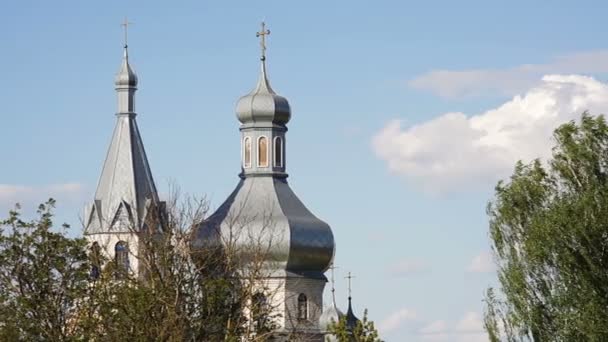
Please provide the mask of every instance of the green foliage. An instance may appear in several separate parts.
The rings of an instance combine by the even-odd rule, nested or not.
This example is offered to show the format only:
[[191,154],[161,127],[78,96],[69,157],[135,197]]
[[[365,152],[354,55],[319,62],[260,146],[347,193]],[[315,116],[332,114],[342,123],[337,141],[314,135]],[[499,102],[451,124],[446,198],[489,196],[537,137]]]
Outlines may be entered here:
[[498,274],[501,287],[500,301],[491,289],[486,296],[485,326],[492,342],[503,338],[512,341],[608,341],[608,127],[603,116],[593,117],[584,112],[580,123],[570,122],[559,127],[554,133],[555,145],[552,159],[545,165],[538,160],[528,164],[518,162],[509,183],[499,182],[495,189],[495,197],[487,209],[490,219],[490,234],[499,268]]
[[[100,248],[89,246],[85,239],[67,237],[64,230],[54,232],[52,222],[54,201],[50,200],[39,207],[37,219],[25,223],[21,218],[18,207],[9,213],[9,218],[0,222],[0,341],[235,341],[266,341],[274,327],[270,306],[258,305],[255,309],[255,325],[245,313],[247,305],[251,304],[252,289],[237,276],[235,268],[219,259],[207,255],[204,262],[194,262],[187,242],[193,225],[191,220],[183,226],[171,221],[165,222],[162,234],[139,234],[142,243],[138,254],[139,276],[127,271],[113,260],[105,258]],[[147,223],[150,227],[159,225],[156,217]],[[94,265],[99,271],[96,277],[90,277]]]
[[56,233],[52,229],[52,211],[55,203],[52,199],[38,208],[38,218],[29,222],[22,221],[18,211],[19,207],[9,213],[9,218],[0,222],[0,340],[7,341],[65,341],[74,340],[76,335],[84,339],[88,335],[73,323],[81,308],[81,299],[87,297],[89,292],[88,272],[89,268],[86,250],[86,241],[82,239],[73,239],[66,237],[62,231]]
[[348,326],[346,319],[346,317],[342,317],[339,322],[334,322],[329,328],[329,332],[333,334],[338,342],[382,342],[373,322],[368,319],[368,310],[365,308],[363,319],[357,322],[356,326],[351,331]]

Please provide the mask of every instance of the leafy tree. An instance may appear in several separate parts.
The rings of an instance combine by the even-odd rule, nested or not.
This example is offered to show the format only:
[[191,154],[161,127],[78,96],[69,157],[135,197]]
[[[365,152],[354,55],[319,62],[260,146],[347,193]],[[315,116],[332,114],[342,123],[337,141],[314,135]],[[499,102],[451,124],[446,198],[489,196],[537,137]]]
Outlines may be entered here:
[[501,286],[498,297],[491,288],[486,295],[485,325],[491,341],[608,341],[608,127],[603,116],[594,117],[584,112],[579,123],[569,122],[556,129],[554,135],[555,143],[552,158],[545,163],[536,160],[528,164],[518,162],[509,182],[499,182],[495,189],[495,197],[487,209],[490,219],[490,234],[498,267],[498,275]]
[[0,340],[7,341],[69,341],[77,338],[87,339],[88,335],[79,325],[74,323],[82,309],[82,299],[89,295],[89,268],[85,240],[66,237],[64,233],[67,226],[63,226],[64,230],[52,231],[52,210],[56,202],[51,199],[38,207],[38,218],[27,223],[21,219],[18,206],[9,213],[9,218],[0,222]]
[[[123,266],[105,256],[99,244],[90,246],[85,239],[66,237],[67,224],[59,231],[53,228],[52,211],[56,201],[51,200],[39,207],[38,218],[30,222],[22,221],[18,207],[9,213],[9,218],[0,222],[0,341],[123,341],[265,341],[269,339],[274,328],[270,305],[252,300],[259,287],[253,287],[251,279],[244,279],[237,265],[227,261],[239,259],[224,253],[207,253],[196,262],[189,244],[192,229],[204,216],[204,206],[201,202],[173,206],[161,215],[149,217],[147,227],[160,227],[161,232],[154,229],[139,235],[143,242],[136,257],[141,268],[139,274],[126,272]],[[259,269],[248,267],[249,272],[259,272]]]
[[335,336],[337,342],[382,342],[373,322],[368,319],[368,310],[365,308],[363,319],[357,322],[356,326],[351,331],[348,326],[345,316],[340,318],[339,322],[334,322],[329,328],[329,332]]

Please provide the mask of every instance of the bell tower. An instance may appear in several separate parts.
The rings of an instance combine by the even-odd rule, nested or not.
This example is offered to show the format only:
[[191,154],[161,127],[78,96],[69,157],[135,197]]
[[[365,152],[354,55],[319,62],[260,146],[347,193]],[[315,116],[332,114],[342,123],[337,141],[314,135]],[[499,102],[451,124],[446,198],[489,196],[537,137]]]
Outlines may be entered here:
[[[160,214],[164,209],[164,203],[159,201],[157,192],[136,120],[135,103],[135,93],[137,89],[138,79],[130,64],[126,36],[129,23],[126,19],[123,24],[125,31],[125,41],[121,66],[115,78],[115,88],[117,95],[117,103],[116,124],[103,166],[93,201],[85,210],[85,235],[92,245],[103,253],[107,259],[116,261],[117,266],[135,274],[139,273],[138,257],[139,243],[142,234],[155,230],[159,227],[149,227],[147,222],[154,214],[156,224],[159,222]],[[92,275],[98,274],[100,270],[92,270]]]

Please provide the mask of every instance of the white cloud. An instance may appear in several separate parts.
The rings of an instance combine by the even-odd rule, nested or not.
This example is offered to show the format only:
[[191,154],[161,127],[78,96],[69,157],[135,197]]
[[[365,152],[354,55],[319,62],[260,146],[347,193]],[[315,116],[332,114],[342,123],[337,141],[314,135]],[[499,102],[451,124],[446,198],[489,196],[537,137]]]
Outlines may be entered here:
[[553,130],[562,123],[579,117],[581,112],[588,110],[593,114],[602,113],[608,109],[608,86],[590,77],[575,75],[546,75],[539,84],[498,107],[477,115],[468,116],[463,113],[447,113],[425,122],[407,127],[399,120],[390,121],[372,140],[372,146],[377,156],[387,162],[390,171],[431,192],[438,192],[494,183],[499,179],[508,176],[517,160],[529,161],[537,157],[545,158],[549,156],[553,142],[551,138]]
[[495,266],[493,260],[492,254],[488,252],[482,252],[475,256],[474,256],[467,268],[467,272],[476,273],[486,273],[495,271]]
[[397,276],[405,276],[426,271],[429,267],[428,263],[423,260],[419,259],[404,259],[395,263],[388,268],[388,272],[392,275]]
[[441,320],[437,320],[432,322],[425,326],[421,328],[419,332],[424,335],[435,334],[439,334],[447,332],[448,328],[447,324],[445,321]]
[[42,186],[33,186],[6,184],[0,184],[0,209],[3,212],[13,208],[16,203],[20,203],[24,208],[27,206],[36,206],[41,203],[45,202],[50,198],[55,198],[60,206],[64,202],[74,203],[82,200],[85,191],[83,184],[72,182],[74,183],[53,184]]
[[418,315],[414,311],[404,308],[391,314],[379,323],[378,329],[383,333],[388,333],[393,331],[401,327],[405,323],[416,319]]
[[427,90],[447,98],[476,96],[495,93],[509,96],[525,90],[537,83],[540,76],[547,74],[584,74],[608,72],[608,50],[598,50],[567,55],[554,58],[551,62],[544,64],[527,64],[505,69],[481,69],[459,70],[435,70],[422,75],[410,81],[409,86],[418,89]]
[[443,320],[437,320],[429,323],[417,331],[422,340],[429,341],[442,341],[475,342],[487,342],[488,338],[483,327],[483,322],[480,314],[476,312],[467,312],[464,316],[453,325]]
[[460,333],[468,334],[475,333],[483,333],[484,329],[483,326],[483,322],[480,314],[476,312],[470,311],[472,312],[467,312],[461,320],[457,322],[455,328],[455,332]]

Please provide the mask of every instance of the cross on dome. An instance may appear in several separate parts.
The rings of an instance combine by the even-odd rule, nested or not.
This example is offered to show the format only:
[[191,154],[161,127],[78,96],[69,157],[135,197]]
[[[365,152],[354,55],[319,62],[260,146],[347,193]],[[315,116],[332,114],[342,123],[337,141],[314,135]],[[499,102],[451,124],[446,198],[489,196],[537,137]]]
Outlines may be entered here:
[[261,24],[261,31],[257,32],[256,33],[256,37],[260,37],[261,56],[261,60],[264,61],[266,57],[265,50],[266,52],[266,36],[271,34],[269,33],[271,33],[269,29],[266,29],[266,26],[264,21],[262,21]]
[[351,285],[352,279],[353,278],[355,278],[355,276],[353,276],[351,272],[348,272],[348,274],[345,278],[347,279],[348,285],[348,290],[349,298],[351,297],[352,289]]
[[122,27],[123,25],[124,31],[124,47],[127,48],[128,46],[128,26],[134,24],[131,22],[129,22],[127,17],[126,16],[124,20],[121,24]]

